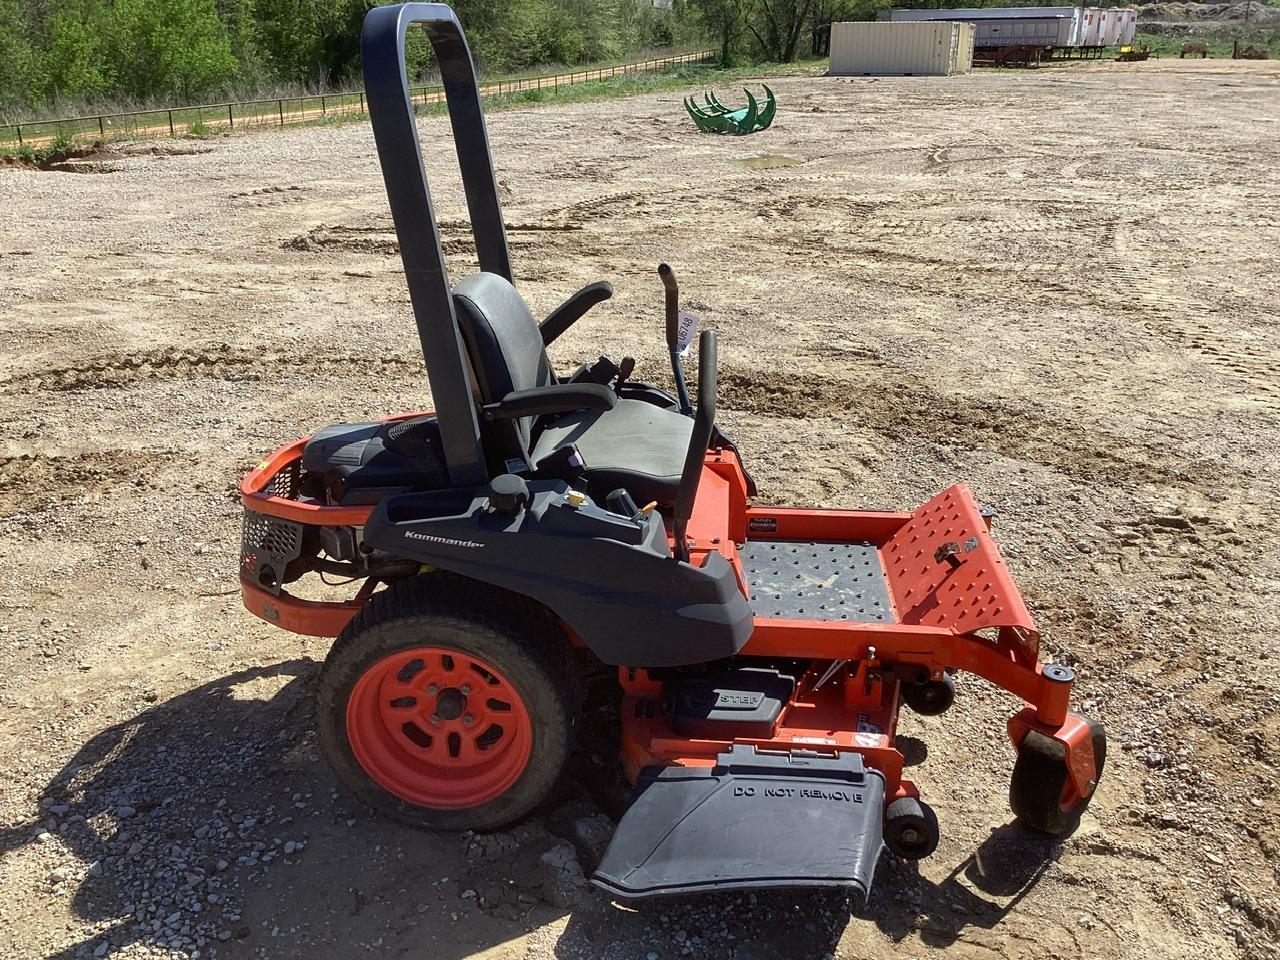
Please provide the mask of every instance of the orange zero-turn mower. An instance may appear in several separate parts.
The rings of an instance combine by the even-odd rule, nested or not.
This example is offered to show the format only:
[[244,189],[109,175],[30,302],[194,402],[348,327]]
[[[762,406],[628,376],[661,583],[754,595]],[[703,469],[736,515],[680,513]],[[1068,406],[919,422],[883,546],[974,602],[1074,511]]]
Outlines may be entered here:
[[[613,290],[605,281],[586,286],[538,324],[515,287],[473,63],[459,21],[445,4],[374,7],[364,22],[362,49],[367,101],[436,409],[374,422],[335,424],[277,450],[243,480],[242,594],[249,611],[289,631],[336,638],[319,677],[317,711],[322,749],[339,776],[373,807],[396,819],[434,829],[493,829],[532,812],[558,781],[570,752],[586,676],[616,674],[622,767],[636,790],[593,880],[619,898],[755,887],[846,886],[866,893],[883,847],[902,858],[925,858],[938,843],[938,821],[904,773],[894,736],[901,704],[931,716],[952,705],[958,669],[982,676],[1026,703],[1007,726],[1017,756],[1010,791],[1012,811],[1029,827],[1057,835],[1071,829],[1093,794],[1104,762],[1102,726],[1069,710],[1072,670],[1038,662],[1038,631],[990,535],[990,517],[960,483],[909,513],[757,507],[735,445],[715,425],[716,338],[700,334],[696,405],[685,391],[675,276],[661,265],[675,391],[632,379],[634,361],[601,358],[566,376],[552,370],[545,348]],[[481,270],[450,286],[419,147],[404,60],[406,30],[423,26],[441,70]],[[363,583],[343,602],[302,599],[294,583],[329,574]]]

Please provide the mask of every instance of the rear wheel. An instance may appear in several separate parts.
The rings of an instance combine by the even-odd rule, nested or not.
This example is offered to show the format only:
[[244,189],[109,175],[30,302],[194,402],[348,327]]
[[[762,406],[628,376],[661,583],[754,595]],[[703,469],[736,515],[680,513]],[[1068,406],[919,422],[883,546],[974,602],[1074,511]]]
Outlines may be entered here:
[[[1094,794],[1080,797],[1066,764],[1064,743],[1031,729],[1019,746],[1009,790],[1010,807],[1019,821],[1031,829],[1057,836],[1068,834],[1075,828]],[[1101,723],[1090,719],[1095,765],[1095,781],[1101,777],[1106,755],[1106,735]]]
[[567,639],[544,611],[527,599],[446,574],[436,574],[402,582],[376,595],[335,643],[320,673],[316,705],[321,748],[333,769],[353,790],[378,811],[408,824],[432,829],[495,829],[531,811],[553,787],[568,756],[577,707],[576,686]]

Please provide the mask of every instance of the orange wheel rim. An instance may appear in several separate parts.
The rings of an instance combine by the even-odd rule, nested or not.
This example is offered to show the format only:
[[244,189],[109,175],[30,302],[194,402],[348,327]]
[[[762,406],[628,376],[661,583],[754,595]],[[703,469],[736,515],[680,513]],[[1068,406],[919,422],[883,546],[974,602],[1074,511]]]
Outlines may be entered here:
[[401,799],[419,806],[443,809],[471,808],[489,802],[509,790],[524,772],[532,752],[533,732],[529,713],[516,687],[489,663],[474,656],[444,647],[421,647],[397,652],[375,663],[359,677],[348,701],[346,716],[347,736],[358,763],[377,784]]

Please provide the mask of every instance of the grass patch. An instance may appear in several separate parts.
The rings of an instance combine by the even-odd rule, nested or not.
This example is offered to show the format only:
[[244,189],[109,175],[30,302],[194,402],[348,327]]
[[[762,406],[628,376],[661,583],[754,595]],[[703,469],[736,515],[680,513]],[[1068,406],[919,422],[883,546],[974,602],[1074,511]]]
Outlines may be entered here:
[[0,156],[0,160],[12,166],[43,170],[48,170],[69,159],[91,156],[105,151],[108,147],[104,141],[97,140],[87,145],[77,145],[73,138],[64,134],[59,134],[53,141],[40,145],[22,144],[17,149]]
[[[48,144],[53,132],[79,142],[90,140],[154,139],[166,136],[205,136],[216,132],[309,123],[317,120],[348,122],[364,118],[362,90],[338,91],[313,94],[295,89],[258,92],[256,99],[236,100],[229,103],[170,107],[144,103],[64,105],[63,110],[78,110],[79,116],[46,119],[38,115],[20,121],[22,137],[18,136],[17,118],[0,117],[0,156],[17,157],[24,143]],[[578,74],[649,62],[638,58],[649,54],[649,50],[630,57],[569,67],[552,64],[511,73],[480,76],[482,88],[499,84],[504,86],[571,73]],[[681,48],[663,48],[648,60],[659,60],[698,52]],[[429,77],[413,85],[416,97],[424,87],[435,91],[443,88]]]
[[[698,92],[714,88],[733,96],[732,89],[744,81],[783,76],[815,76],[825,72],[828,63],[824,60],[787,64],[761,63],[743,67],[724,68],[707,64],[683,65],[673,70],[606,78],[560,87],[518,91],[484,98],[489,109],[508,109],[541,104],[566,104],[623,98],[661,91],[692,88]],[[422,116],[446,113],[445,104],[429,104],[417,109]]]
[[[1204,43],[1208,47],[1209,56],[1215,58],[1230,57],[1232,52],[1232,41],[1213,37],[1193,35],[1181,37],[1162,35],[1137,33],[1132,42],[1133,47],[1146,47],[1163,58],[1177,59],[1182,48],[1186,44]],[[1199,54],[1193,55],[1198,58]]]
[[[284,126],[335,125],[368,121],[360,93],[307,96],[293,101],[235,104],[230,116],[226,109],[208,106],[159,110],[100,121],[96,118],[58,123],[55,139],[40,146],[0,142],[0,155],[40,165],[47,154],[66,153],[76,142],[163,138],[171,135],[197,137],[254,129],[274,129]],[[789,64],[762,63],[726,69],[710,63],[680,64],[667,69],[630,73],[575,83],[484,95],[487,109],[511,109],[529,106],[597,101],[676,89],[702,90],[715,88],[731,95],[733,86],[762,77],[819,75],[827,69],[826,59]],[[417,106],[420,116],[446,113],[443,102]],[[487,78],[480,83],[484,87],[496,85],[498,78]],[[519,79],[536,79],[536,74],[525,73]],[[607,68],[594,66],[574,73]]]
[[[1140,33],[1135,35],[1132,46],[1139,47],[1146,46],[1163,58],[1177,59],[1183,46],[1187,44],[1204,43],[1208,49],[1208,55],[1212,58],[1231,58],[1234,42],[1237,38],[1227,33],[1213,31],[1183,35]],[[1250,45],[1262,49],[1269,49],[1273,58],[1280,56],[1280,31],[1250,28],[1247,32],[1242,29],[1236,30],[1241,50]],[[1190,55],[1197,59],[1199,55]]]

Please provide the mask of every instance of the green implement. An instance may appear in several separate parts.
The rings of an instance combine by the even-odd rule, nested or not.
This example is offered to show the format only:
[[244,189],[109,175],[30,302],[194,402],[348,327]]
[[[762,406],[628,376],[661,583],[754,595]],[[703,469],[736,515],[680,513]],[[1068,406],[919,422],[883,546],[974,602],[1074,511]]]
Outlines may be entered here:
[[771,88],[762,84],[766,97],[762,107],[752,93],[744,88],[749,106],[736,110],[731,110],[723,105],[712,92],[704,93],[704,104],[698,104],[693,97],[684,98],[684,106],[697,127],[704,132],[737,135],[744,135],[768,128],[772,123],[776,110],[776,99]]

